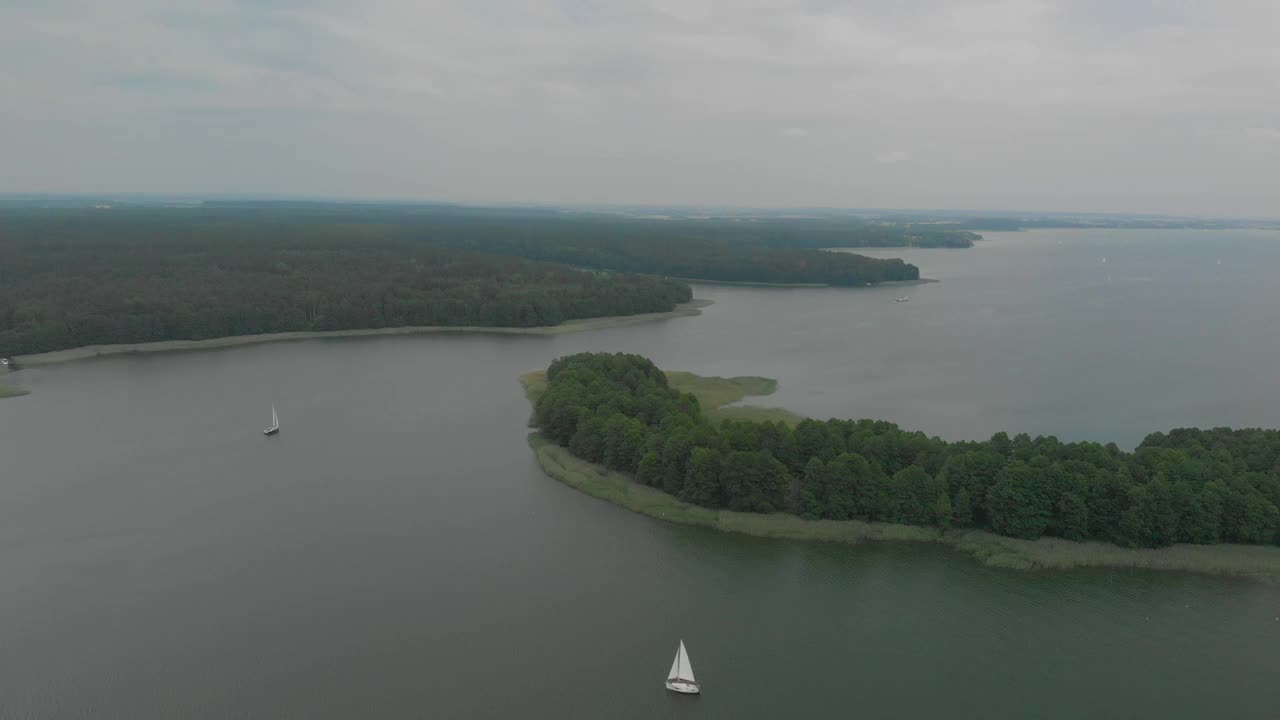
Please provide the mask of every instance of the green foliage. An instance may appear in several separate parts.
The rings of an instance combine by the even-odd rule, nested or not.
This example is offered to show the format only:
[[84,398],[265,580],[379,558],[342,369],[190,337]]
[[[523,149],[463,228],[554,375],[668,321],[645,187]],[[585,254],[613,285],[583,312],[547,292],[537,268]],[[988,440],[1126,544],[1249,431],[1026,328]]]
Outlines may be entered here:
[[956,496],[953,505],[953,524],[958,527],[970,527],[974,522],[972,503],[970,496],[967,490],[963,487],[956,491]]
[[828,491],[835,483],[835,476],[830,466],[817,457],[810,457],[801,476],[796,501],[796,512],[804,518],[814,520],[823,518],[829,511]]
[[827,509],[821,516],[832,519],[849,519],[861,517],[883,520],[888,516],[889,499],[887,492],[887,483],[883,482],[882,473],[876,473],[862,456],[851,453],[842,453],[829,463],[830,480],[824,491],[824,501]]
[[716,508],[723,506],[723,493],[720,476],[722,461],[720,452],[714,448],[696,447],[691,451],[680,499],[703,507]]
[[931,476],[921,466],[911,465],[894,474],[889,483],[892,507],[890,521],[900,523],[917,525],[932,524],[935,517],[934,506],[940,489]]
[[642,484],[649,485],[655,485],[661,483],[661,463],[658,453],[651,451],[647,451],[642,457],[636,472],[635,479]]
[[1082,497],[1075,493],[1067,493],[1062,496],[1058,502],[1057,508],[1059,520],[1058,534],[1065,539],[1079,541],[1089,537],[1088,516],[1088,506]]
[[938,494],[933,507],[933,524],[944,529],[949,529],[952,523],[954,510],[949,497],[945,490]]
[[432,244],[412,235],[372,224],[356,228],[324,219],[265,220],[243,212],[221,213],[167,208],[162,211],[114,209],[108,213],[76,211],[0,211],[0,356],[23,355],[90,345],[205,339],[269,333],[431,326],[535,327],[555,325],[575,319],[669,311],[692,296],[685,283],[645,276],[597,273],[519,258],[478,254]]
[[[949,443],[876,420],[805,420],[795,425],[735,420],[712,423],[694,397],[671,387],[663,373],[647,359],[634,355],[584,353],[554,360],[547,373],[548,386],[537,401],[535,419],[546,435],[581,458],[634,473],[638,482],[656,486],[694,505],[746,513],[793,513],[817,521],[860,521],[985,528],[1008,537],[1034,540],[1048,534],[1070,540],[1099,540],[1140,547],[1159,547],[1177,543],[1275,543],[1280,532],[1280,513],[1273,498],[1280,494],[1277,466],[1280,431],[1176,431],[1151,436],[1133,453],[1094,443],[1063,443],[1055,438],[997,434],[991,441]],[[695,382],[682,376],[682,386]]]
[[[436,242],[466,250],[522,257],[594,269],[713,281],[776,284],[813,284],[852,286],[919,279],[919,269],[898,259],[880,259],[844,252],[827,252],[816,248],[849,247],[849,240],[836,234],[812,235],[805,239],[791,240],[777,236],[753,239],[751,229],[738,222],[729,228],[714,222],[691,226],[667,222],[651,227],[648,232],[632,235],[626,226],[610,228],[607,232],[584,232],[581,224],[565,233],[541,234],[527,224],[509,232],[485,231],[475,227],[434,235]],[[811,238],[818,237],[831,244],[813,245]]]
[[999,534],[1026,539],[1039,538],[1048,525],[1050,518],[1050,505],[1036,469],[1024,463],[1015,460],[1001,470],[987,495],[987,509],[992,529]]
[[790,477],[785,467],[765,451],[732,451],[726,457],[721,471],[728,508],[735,511],[769,513],[783,511],[786,505],[786,497],[790,483]]

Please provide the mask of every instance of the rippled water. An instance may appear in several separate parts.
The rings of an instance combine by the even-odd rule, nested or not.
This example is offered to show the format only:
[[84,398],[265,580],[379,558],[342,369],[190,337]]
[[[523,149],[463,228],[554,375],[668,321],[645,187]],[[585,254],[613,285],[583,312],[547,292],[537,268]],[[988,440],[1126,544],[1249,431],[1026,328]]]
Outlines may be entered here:
[[[949,437],[980,437],[1002,428],[1135,444],[1146,431],[1182,424],[1279,424],[1280,386],[1268,381],[1278,339],[1271,322],[1280,237],[1249,233],[1030,233],[994,237],[971,251],[898,251],[942,283],[906,289],[818,290],[698,288],[717,302],[702,317],[561,337],[424,336],[267,345],[209,352],[113,358],[25,371],[9,378],[34,392],[0,404],[0,717],[693,717],[1272,718],[1280,708],[1280,589],[1208,577],[1134,572],[1018,573],[989,569],[943,547],[885,544],[856,547],[767,541],[666,525],[573,492],[540,474],[523,440],[528,410],[514,376],[583,349],[643,352],[668,367],[718,374],[770,374],[783,382],[773,401],[809,414],[885,417]],[[700,698],[669,697],[660,683],[682,636],[706,691]],[[284,429],[272,440],[259,435],[274,401]]]

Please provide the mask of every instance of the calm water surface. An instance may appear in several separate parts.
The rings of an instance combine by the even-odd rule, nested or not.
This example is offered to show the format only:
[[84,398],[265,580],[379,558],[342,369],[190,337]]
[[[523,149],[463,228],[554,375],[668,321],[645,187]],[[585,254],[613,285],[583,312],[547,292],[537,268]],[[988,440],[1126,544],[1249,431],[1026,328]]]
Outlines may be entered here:
[[[1280,385],[1273,378],[1280,332],[1271,315],[1280,303],[1280,235],[1260,233],[1041,232],[992,236],[976,249],[896,251],[942,283],[914,287],[856,290],[697,289],[718,302],[699,317],[564,337],[410,337],[265,345],[221,351],[113,358],[24,371],[9,378],[34,394],[0,401],[0,717],[184,718],[521,717],[584,718],[964,717],[999,718],[1273,718],[1280,715],[1280,589],[1215,578],[1134,572],[1018,573],[988,569],[944,548],[888,544],[857,547],[765,541],[665,525],[578,494],[540,474],[524,441],[528,409],[514,376],[566,353],[589,349],[642,352],[668,368],[779,377],[782,389],[767,401],[813,415],[887,418],[951,438],[978,438],[1002,428],[1135,445],[1146,432],[1184,424],[1280,425]],[[701,698],[669,697],[660,683],[682,636],[706,690]],[[272,440],[259,435],[274,401],[284,429]]]

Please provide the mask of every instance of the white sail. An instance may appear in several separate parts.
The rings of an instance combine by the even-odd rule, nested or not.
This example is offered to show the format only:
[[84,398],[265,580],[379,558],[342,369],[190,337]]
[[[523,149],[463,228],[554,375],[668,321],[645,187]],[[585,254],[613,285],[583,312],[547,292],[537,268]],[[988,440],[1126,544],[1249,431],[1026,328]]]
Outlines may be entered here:
[[667,679],[669,681],[675,681],[677,680],[692,683],[696,682],[686,649],[682,640],[681,640]]
[[275,408],[273,404],[272,409],[272,427],[279,427],[279,423],[277,413]]
[[682,679],[691,683],[695,683],[696,681],[689,658],[682,640],[681,639],[677,657],[677,661]]

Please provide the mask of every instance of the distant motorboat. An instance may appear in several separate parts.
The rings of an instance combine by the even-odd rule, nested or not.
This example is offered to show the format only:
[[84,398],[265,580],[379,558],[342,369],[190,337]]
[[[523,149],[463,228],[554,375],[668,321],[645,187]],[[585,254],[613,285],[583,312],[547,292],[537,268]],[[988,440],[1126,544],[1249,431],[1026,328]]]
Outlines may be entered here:
[[908,300],[911,299],[907,296],[903,296],[901,297],[895,298],[894,302],[900,302],[898,303],[910,301]]
[[672,691],[685,694],[700,694],[700,686],[695,678],[683,641],[681,639],[677,652],[665,683],[665,687]]
[[272,421],[270,426],[263,431],[263,434],[269,436],[278,433],[280,428],[278,417],[274,404],[272,407]]

